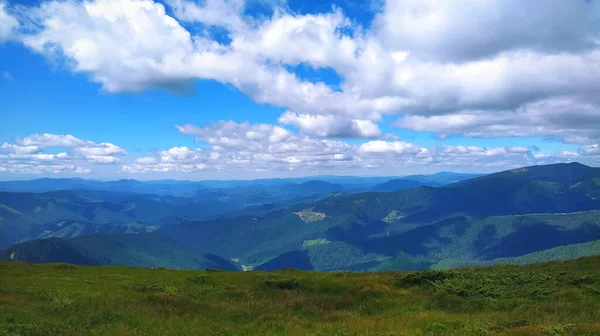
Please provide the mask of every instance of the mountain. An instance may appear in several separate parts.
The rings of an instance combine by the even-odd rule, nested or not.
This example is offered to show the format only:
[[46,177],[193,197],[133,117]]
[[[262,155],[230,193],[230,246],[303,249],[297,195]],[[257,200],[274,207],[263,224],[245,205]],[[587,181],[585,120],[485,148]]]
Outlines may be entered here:
[[250,216],[208,221],[185,220],[162,226],[157,231],[169,236],[186,246],[202,246],[206,251],[230,258],[239,258],[246,267],[261,267],[272,270],[273,264],[293,268],[296,262],[306,270],[307,255],[312,268],[318,270],[352,269],[363,270],[394,267],[420,269],[433,267],[437,264],[462,261],[487,261],[503,258],[511,258],[567,245],[585,243],[600,239],[600,175],[600,169],[572,163],[529,167],[478,177],[442,187],[422,187],[385,193],[372,192],[349,195],[341,194],[328,197],[316,202],[295,205],[269,213],[263,217]]
[[336,184],[324,181],[316,180],[310,180],[312,181],[307,181],[299,184],[299,188],[320,195],[322,195],[334,192],[339,192],[344,191],[344,186],[341,184]]
[[232,207],[240,210],[252,206],[274,203],[283,204],[290,204],[301,201],[313,201],[320,197],[333,192],[339,192],[344,191],[344,186],[340,184],[336,184],[317,180],[310,180],[298,184],[294,183],[286,183],[270,185],[265,185],[257,184],[228,189],[200,189],[192,196],[197,200],[202,201],[217,200],[231,204]]
[[392,192],[404,189],[408,189],[415,188],[423,186],[434,186],[434,185],[422,183],[414,180],[404,179],[394,179],[383,183],[369,188],[369,191],[374,192]]
[[43,239],[30,241],[17,244],[0,253],[0,260],[23,261],[35,263],[57,262],[86,265],[100,265],[109,263],[109,259],[105,257],[96,255],[91,251],[71,241],[58,238]]
[[171,240],[156,234],[132,235],[94,234],[69,240],[58,238],[39,239],[16,244],[0,254],[0,259],[4,260],[21,261],[40,263],[52,262],[57,263],[68,263],[86,265],[117,265],[143,267],[164,267],[188,269],[202,269],[211,268],[229,270],[239,269],[231,263],[215,255],[181,248]]
[[25,236],[21,237],[20,241],[26,241],[54,237],[68,239],[92,234],[101,233],[126,234],[136,234],[152,232],[159,226],[141,223],[108,223],[100,224],[71,220],[63,220],[53,223],[44,225],[36,228],[29,231]]
[[414,175],[404,176],[403,179],[415,181],[422,183],[425,185],[436,186],[441,186],[458,182],[476,177],[482,176],[482,174],[466,173],[461,173],[449,172],[439,172],[434,174],[424,175]]
[[[89,190],[65,190],[42,193],[30,193],[0,192],[0,248],[8,246],[23,239],[38,237],[42,228],[45,230],[53,227],[57,230],[62,230],[61,223],[65,221],[77,221],[79,226],[107,224],[113,226],[118,223],[121,228],[150,226],[155,227],[168,218],[175,216],[195,218],[210,218],[239,209],[226,202],[217,200],[211,200],[199,201],[191,198],[187,198],[130,193]],[[80,229],[85,232],[91,229]],[[95,230],[99,231],[111,231],[109,230]]]
[[0,181],[0,191],[25,192],[47,192],[63,190],[91,190],[121,192],[129,192],[147,194],[153,194],[165,196],[169,195],[174,196],[184,196],[204,187],[201,183],[188,181],[140,181],[129,179],[125,179],[114,181],[87,180],[78,178],[60,178],[58,179],[46,178],[39,179],[18,181]]
[[[366,192],[351,194],[337,191],[344,185],[318,180],[304,181],[299,183],[244,186],[223,194],[221,198],[212,199],[211,193],[222,193],[220,189],[201,189],[206,195],[192,198],[91,191],[66,191],[36,194],[18,193],[0,193],[0,227],[6,246],[20,240],[48,237],[74,238],[74,242],[103,233],[135,233],[136,246],[147,248],[162,242],[178,249],[215,254],[231,260],[238,260],[241,267],[268,270],[289,267],[327,271],[344,270],[425,269],[451,267],[455,265],[481,265],[562,255],[576,255],[584,250],[589,252],[593,248],[567,250],[560,247],[591,243],[600,239],[600,169],[574,163],[527,167],[476,177],[439,187],[423,186],[391,192]],[[227,208],[217,206],[226,202],[234,208],[244,206],[241,210],[229,211],[226,217],[201,218]],[[189,260],[192,254],[180,253],[182,260]],[[260,203],[275,199],[283,200],[278,203]],[[118,254],[113,254],[109,259],[118,260]]]

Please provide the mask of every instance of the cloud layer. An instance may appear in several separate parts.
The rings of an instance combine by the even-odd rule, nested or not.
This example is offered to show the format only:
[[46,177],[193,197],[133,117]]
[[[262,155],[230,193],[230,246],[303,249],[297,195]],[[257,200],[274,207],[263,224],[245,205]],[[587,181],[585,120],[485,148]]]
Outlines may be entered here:
[[[387,0],[369,26],[362,26],[339,9],[313,14],[294,13],[279,5],[268,17],[249,16],[245,0],[167,0],[166,5],[150,0],[50,0],[33,7],[13,6],[0,3],[0,41],[15,40],[50,59],[66,61],[74,72],[86,73],[108,93],[135,92],[156,88],[178,92],[189,92],[191,80],[213,80],[236,87],[256,101],[286,108],[277,125],[225,122],[202,126],[182,125],[178,130],[208,144],[207,148],[174,147],[123,165],[123,172],[224,170],[243,166],[258,169],[327,169],[333,167],[368,167],[384,164],[437,164],[447,160],[447,165],[490,164],[501,166],[581,158],[594,162],[600,136],[600,1],[548,1],[488,0],[473,1]],[[515,137],[540,137],[580,145],[578,152],[538,153],[532,150],[513,147],[484,148],[469,146],[426,148],[400,140],[381,131],[386,114],[395,116],[393,126],[410,130],[432,132],[442,139],[452,135],[477,138]],[[72,139],[42,139],[57,146],[72,148],[68,156],[90,163],[117,163],[125,151],[111,144],[82,144],[63,146]],[[324,79],[310,80],[302,78],[294,69],[299,66],[317,70],[334,70],[341,82],[329,85]],[[32,148],[41,146],[33,139],[6,145],[7,155],[41,155]],[[210,28],[222,28],[225,38],[215,36]],[[365,139],[362,144],[352,144],[341,139]]]
[[372,140],[359,144],[350,144],[343,141],[317,138],[293,133],[277,125],[265,124],[237,123],[230,121],[223,121],[199,127],[190,124],[177,126],[180,132],[193,137],[196,141],[208,145],[201,148],[175,147],[156,152],[154,156],[139,158],[132,164],[123,165],[122,170],[129,173],[218,171],[225,172],[298,171],[304,173],[326,172],[340,174],[373,170],[380,172],[398,168],[398,174],[405,170],[413,171],[425,165],[431,172],[449,167],[463,171],[484,171],[505,169],[529,165],[551,163],[585,159],[590,160],[600,160],[600,151],[597,146],[582,147],[580,153],[565,151],[553,153],[541,153],[537,149],[516,146],[498,147],[456,146],[422,147],[412,143],[401,141]]
[[[585,113],[597,125],[600,83],[600,3],[596,1],[568,1],[552,0],[524,4],[518,0],[474,1],[388,0],[368,30],[359,26],[338,9],[318,14],[295,14],[276,9],[271,17],[260,19],[246,16],[244,0],[209,0],[198,3],[185,0],[167,1],[176,18],[168,15],[163,5],[149,0],[96,0],[92,1],[45,1],[38,7],[22,9],[17,17],[29,23],[18,38],[32,50],[54,58],[63,57],[73,63],[73,71],[87,73],[108,92],[134,92],[152,88],[185,91],[192,79],[210,79],[233,85],[257,101],[289,108],[280,120],[312,135],[327,137],[369,138],[382,135],[376,124],[383,114],[400,114],[397,126],[417,130],[490,137],[505,136],[503,132],[471,131],[470,125],[502,130],[519,135],[557,136],[568,141],[598,142],[599,134],[570,121],[571,113]],[[299,65],[334,69],[342,80],[340,91],[324,83],[303,80],[287,67]],[[179,22],[193,23],[224,28],[230,43],[213,38],[208,30],[188,31]],[[18,26],[17,21],[0,6],[0,36],[6,36]],[[518,129],[526,121],[534,127]],[[549,106],[546,112],[538,110],[540,106]],[[530,112],[539,116],[525,119]]]

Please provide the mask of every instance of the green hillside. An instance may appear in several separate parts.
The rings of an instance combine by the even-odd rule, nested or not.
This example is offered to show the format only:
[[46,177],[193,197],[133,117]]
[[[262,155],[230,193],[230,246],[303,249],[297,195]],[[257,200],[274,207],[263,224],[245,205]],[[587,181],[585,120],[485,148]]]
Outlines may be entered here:
[[215,255],[182,248],[168,238],[155,234],[125,235],[103,234],[95,234],[68,240],[57,238],[39,239],[16,244],[0,254],[0,260],[23,261],[37,263],[69,263],[85,265],[118,265],[142,267],[165,267],[185,269],[204,269],[209,268],[231,270],[238,270],[237,266]]
[[324,335],[415,335],[519,335],[523,336],[600,335],[600,256],[576,260],[521,266],[505,266],[447,271],[362,273],[321,273],[289,270],[274,272],[215,272],[130,268],[110,266],[75,266],[67,264],[31,264],[15,262],[0,262],[0,335]]
[[[62,230],[62,227],[53,227],[64,221],[78,222],[79,229],[88,233],[95,232],[110,232],[110,229],[98,229],[97,225],[121,225],[112,229],[118,231],[124,231],[128,228],[137,228],[137,232],[145,226],[155,227],[170,217],[177,216],[197,218],[210,218],[233,210],[229,205],[220,201],[201,201],[189,198],[91,190],[69,190],[40,193],[26,193],[0,192],[0,248],[5,247],[25,239],[38,238],[49,236],[62,236],[62,234],[49,234]],[[92,224],[91,228],[84,228]]]
[[[241,217],[210,221],[179,220],[157,229],[188,247],[202,246],[206,251],[229,258],[239,258],[243,264],[256,267],[261,264],[295,266],[296,255],[307,255],[313,270],[338,270],[343,269],[362,270],[377,269],[381,263],[413,269],[428,268],[444,260],[467,262],[481,262],[504,258],[513,258],[566,245],[584,243],[600,239],[600,203],[598,178],[600,169],[576,164],[558,164],[547,166],[529,167],[475,178],[440,188],[423,187],[388,193],[365,193],[331,196],[314,203],[298,204],[286,209],[272,212],[263,217]],[[306,258],[302,257],[301,267],[306,268]]]
[[[282,209],[299,202],[311,202],[319,199],[330,192],[343,190],[342,185],[318,181],[308,181],[298,184],[280,184],[266,188],[259,185],[228,189],[205,189],[196,190],[187,197],[164,196],[118,191],[92,190],[63,190],[39,193],[27,192],[0,192],[0,248],[7,247],[20,241],[48,237],[64,237],[69,238],[98,232],[135,233],[152,231],[166,221],[175,218],[209,219],[224,216],[234,217],[242,215],[265,215],[277,209]],[[119,185],[137,185],[136,181],[122,180]],[[76,182],[85,186],[81,180]],[[155,186],[147,183],[143,185]]]

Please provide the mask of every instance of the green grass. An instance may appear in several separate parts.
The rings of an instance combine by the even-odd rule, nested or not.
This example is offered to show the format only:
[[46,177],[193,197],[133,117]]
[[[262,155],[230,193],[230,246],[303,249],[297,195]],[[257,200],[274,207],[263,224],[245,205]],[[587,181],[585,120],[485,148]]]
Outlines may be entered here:
[[129,268],[112,266],[71,266],[64,264],[32,264],[8,262],[0,262],[0,335],[344,335],[599,335],[600,329],[600,256],[576,260],[521,266],[506,266],[446,271],[363,273],[340,272],[336,273],[305,272],[290,270],[275,272],[232,272]]

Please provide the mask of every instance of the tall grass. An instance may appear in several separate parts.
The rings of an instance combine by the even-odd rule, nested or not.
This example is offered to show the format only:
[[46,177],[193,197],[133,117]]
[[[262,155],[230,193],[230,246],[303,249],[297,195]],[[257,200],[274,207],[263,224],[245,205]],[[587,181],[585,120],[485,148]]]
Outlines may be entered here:
[[132,268],[105,266],[71,266],[6,262],[0,263],[0,335],[369,335],[600,335],[600,257],[593,257],[572,261],[520,266],[507,266],[446,271],[365,273],[324,273],[289,270],[277,272],[214,272]]

